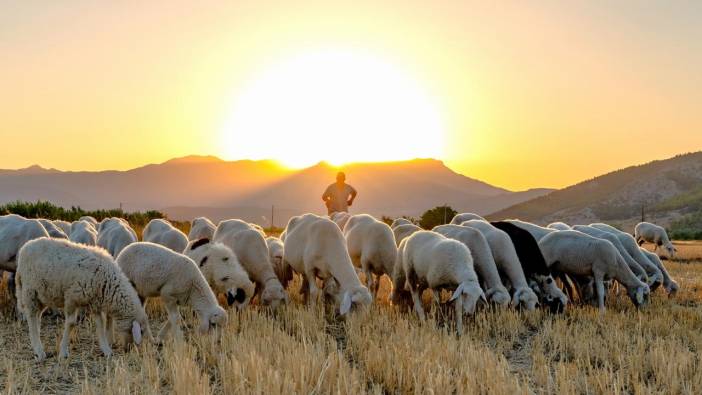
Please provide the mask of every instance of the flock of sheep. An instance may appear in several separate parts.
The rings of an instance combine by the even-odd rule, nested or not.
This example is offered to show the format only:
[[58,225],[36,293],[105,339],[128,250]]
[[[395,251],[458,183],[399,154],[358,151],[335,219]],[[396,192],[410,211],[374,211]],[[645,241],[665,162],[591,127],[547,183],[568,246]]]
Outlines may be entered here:
[[456,330],[461,334],[463,315],[472,315],[480,305],[534,309],[542,305],[554,312],[565,310],[568,303],[577,300],[597,305],[602,313],[609,288],[623,286],[636,307],[646,303],[651,293],[661,285],[670,296],[679,289],[656,254],[639,246],[646,240],[671,257],[676,251],[662,227],[644,222],[635,227],[635,237],[603,223],[571,226],[557,222],[544,227],[517,220],[490,222],[473,213],[458,214],[450,223],[427,231],[400,217],[390,226],[366,214],[335,213],[328,217],[308,214],[291,218],[279,238],[267,237],[260,226],[235,219],[214,224],[206,218],[194,219],[188,236],[163,219],[154,219],[144,229],[142,243],[124,218],[108,218],[99,222],[89,216],[73,222],[28,219],[14,214],[0,216],[0,269],[11,272],[9,289],[16,296],[18,314],[27,321],[31,345],[38,360],[47,358],[39,336],[41,316],[46,308],[61,309],[66,319],[58,356],[68,356],[70,333],[81,312],[94,314],[99,347],[109,357],[116,334],[121,345],[140,344],[143,338],[153,340],[144,306],[146,298],[161,297],[169,317],[157,336],[162,341],[169,333],[182,338],[179,305],[190,305],[199,317],[201,333],[227,322],[228,312],[218,304],[217,295],[225,295],[228,305],[242,310],[254,299],[261,305],[273,308],[288,301],[288,286],[296,273],[302,277],[301,292],[306,303],[314,304],[322,297],[336,305],[341,316],[358,306],[369,306],[377,296],[381,276],[387,275],[393,284],[390,303],[413,309],[422,320],[425,315],[421,297],[424,290],[432,290],[434,303],[441,304],[441,290],[452,293],[447,302],[455,310]]

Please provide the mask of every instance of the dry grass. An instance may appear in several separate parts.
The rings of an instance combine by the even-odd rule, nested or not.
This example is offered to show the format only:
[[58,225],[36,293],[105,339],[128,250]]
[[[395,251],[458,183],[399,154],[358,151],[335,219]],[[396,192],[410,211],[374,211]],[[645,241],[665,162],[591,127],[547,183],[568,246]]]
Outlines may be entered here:
[[[667,262],[668,268],[682,288],[673,300],[657,292],[650,307],[637,312],[624,296],[610,299],[606,315],[600,318],[595,308],[577,307],[557,317],[540,311],[526,313],[511,310],[483,311],[468,323],[465,335],[459,338],[452,334],[441,311],[422,324],[413,316],[382,303],[340,322],[331,310],[305,308],[296,295],[292,304],[273,314],[254,307],[232,315],[228,326],[213,334],[200,337],[193,333],[195,319],[187,309],[183,311],[188,326],[186,343],[169,342],[160,348],[152,344],[106,359],[100,354],[94,334],[94,322],[89,318],[74,331],[70,358],[61,362],[54,357],[63,320],[44,317],[41,334],[47,350],[55,352],[45,363],[35,363],[30,348],[25,324],[15,321],[4,285],[0,289],[0,388],[5,392],[162,393],[229,393],[287,394],[432,393],[439,394],[488,393],[492,394],[549,393],[702,393],[702,243],[678,243],[681,261]],[[154,330],[166,319],[160,302],[150,301],[147,307]],[[387,295],[387,282],[381,294]]]

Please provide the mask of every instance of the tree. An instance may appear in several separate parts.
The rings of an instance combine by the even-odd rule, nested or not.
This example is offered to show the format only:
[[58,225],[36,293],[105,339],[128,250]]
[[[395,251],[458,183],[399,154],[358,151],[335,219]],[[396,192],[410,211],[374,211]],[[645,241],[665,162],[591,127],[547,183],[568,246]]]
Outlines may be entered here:
[[420,219],[419,224],[423,229],[427,229],[429,230],[436,226],[445,224],[451,221],[451,219],[458,213],[454,209],[447,205],[438,206],[423,213]]

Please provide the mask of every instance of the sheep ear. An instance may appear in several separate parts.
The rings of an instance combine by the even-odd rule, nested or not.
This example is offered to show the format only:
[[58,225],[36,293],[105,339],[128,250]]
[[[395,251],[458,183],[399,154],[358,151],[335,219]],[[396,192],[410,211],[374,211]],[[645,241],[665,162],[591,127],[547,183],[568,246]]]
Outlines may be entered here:
[[140,345],[142,341],[142,337],[141,328],[140,324],[136,321],[133,321],[132,326],[132,334],[134,341],[137,345]]
[[350,310],[352,302],[351,296],[349,292],[347,290],[344,294],[343,298],[340,305],[340,314],[343,315],[347,314]]
[[203,238],[199,239],[191,245],[190,249],[191,251],[196,249],[201,246],[209,243],[211,241],[207,238]]
[[453,294],[449,300],[449,301],[453,301],[457,299],[460,296],[464,289],[464,284],[460,284],[456,289]]

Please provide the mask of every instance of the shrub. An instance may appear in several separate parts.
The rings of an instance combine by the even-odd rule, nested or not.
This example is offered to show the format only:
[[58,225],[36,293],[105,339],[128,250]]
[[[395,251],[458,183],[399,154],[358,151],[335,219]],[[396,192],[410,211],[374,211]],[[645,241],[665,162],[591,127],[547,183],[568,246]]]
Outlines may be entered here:
[[445,224],[449,223],[452,219],[457,213],[454,209],[449,206],[446,205],[442,206],[438,206],[423,213],[419,221],[419,225],[424,229],[431,229],[436,226]]

